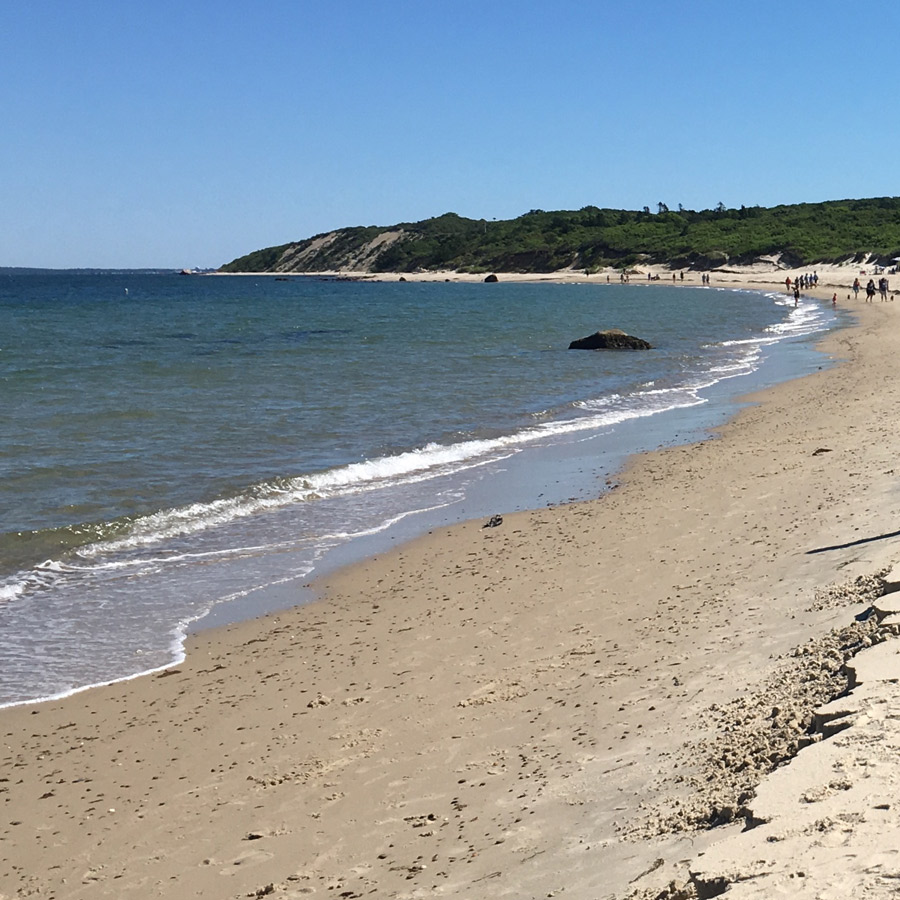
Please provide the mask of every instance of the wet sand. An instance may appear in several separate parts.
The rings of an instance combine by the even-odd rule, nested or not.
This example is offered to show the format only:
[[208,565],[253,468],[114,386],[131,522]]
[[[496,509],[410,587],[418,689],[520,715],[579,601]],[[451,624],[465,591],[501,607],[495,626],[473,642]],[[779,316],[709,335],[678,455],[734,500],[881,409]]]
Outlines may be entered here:
[[[794,872],[824,852],[815,840],[865,839],[865,852],[844,855],[840,896],[879,896],[893,884],[881,876],[900,860],[864,836],[875,805],[880,835],[900,826],[900,783],[885,774],[877,803],[833,813],[834,830],[794,829],[782,866],[745,847],[772,824],[741,833],[775,778],[813,779],[803,760],[836,751],[864,726],[891,745],[892,678],[871,675],[866,689],[884,714],[849,712],[865,722],[820,740],[812,710],[845,689],[844,662],[862,667],[869,654],[887,654],[877,671],[896,672],[891,612],[856,623],[854,616],[890,597],[890,567],[900,556],[896,362],[900,348],[900,303],[849,303],[861,323],[827,337],[824,348],[843,364],[766,391],[709,441],[640,455],[621,475],[619,487],[595,501],[503,516],[497,528],[475,521],[443,529],[330,577],[319,602],[268,618],[193,636],[185,664],[167,672],[85,692],[61,701],[0,711],[0,897],[497,897],[655,897],[667,884],[731,882],[736,897],[790,888],[795,896],[826,896],[810,877]],[[815,783],[796,791],[777,789],[787,823],[808,810]],[[838,788],[833,759],[823,775],[823,798],[854,800],[854,790]]]

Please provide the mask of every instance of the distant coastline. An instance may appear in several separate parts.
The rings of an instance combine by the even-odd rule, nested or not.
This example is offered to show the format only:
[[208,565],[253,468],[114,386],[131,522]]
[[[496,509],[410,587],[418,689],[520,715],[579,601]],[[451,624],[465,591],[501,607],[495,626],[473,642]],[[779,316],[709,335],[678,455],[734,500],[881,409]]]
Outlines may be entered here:
[[576,211],[532,210],[512,220],[469,219],[452,212],[428,219],[385,226],[345,227],[297,241],[255,250],[220,267],[223,272],[396,274],[401,275],[450,271],[482,277],[498,271],[541,276],[577,271],[589,276],[610,271],[623,272],[647,266],[663,266],[670,270],[710,271],[737,266],[762,265],[779,270],[838,263],[892,266],[900,257],[900,198],[886,197],[764,207],[727,208],[722,204],[706,210],[671,209],[661,201],[654,213],[647,207],[639,211],[586,206]]
[[[728,266],[706,271],[674,269],[667,265],[641,265],[629,269],[627,275],[611,267],[590,275],[577,270],[546,273],[495,272],[497,283],[596,284],[620,284],[625,277],[628,285],[636,287],[674,286],[786,291],[786,281],[793,283],[802,276],[816,275],[817,289],[804,289],[803,294],[826,299],[836,296],[838,302],[850,300],[854,278],[865,279],[883,271],[887,274],[892,297],[900,292],[900,276],[892,282],[895,267],[885,268],[868,255],[861,260],[788,268],[773,262]],[[340,281],[396,282],[400,280],[411,283],[480,283],[485,281],[485,275],[449,270],[406,273],[371,273],[334,270],[325,272],[215,272],[210,275],[232,277],[312,278]]]
[[173,268],[161,267],[135,268],[101,268],[87,267],[65,268],[25,267],[10,267],[0,266],[0,275],[47,274],[62,274],[75,275],[79,274],[92,275],[126,275],[130,274],[153,275],[157,274],[161,275],[178,274],[181,270]]

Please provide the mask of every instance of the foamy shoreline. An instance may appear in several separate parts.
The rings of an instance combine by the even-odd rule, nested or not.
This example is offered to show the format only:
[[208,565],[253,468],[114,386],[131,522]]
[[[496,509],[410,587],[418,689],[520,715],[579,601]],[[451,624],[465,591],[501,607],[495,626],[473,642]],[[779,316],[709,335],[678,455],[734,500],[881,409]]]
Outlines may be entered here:
[[[620,488],[597,501],[505,516],[502,526],[485,530],[479,521],[444,529],[329,578],[322,603],[193,637],[186,661],[174,670],[39,705],[0,711],[6,742],[0,893],[42,892],[64,897],[189,895],[235,897],[251,895],[508,896],[624,897],[632,890],[656,891],[701,869],[704,879],[729,878],[734,896],[764,896],[787,886],[802,897],[825,889],[803,858],[815,850],[816,832],[793,834],[786,863],[754,868],[752,882],[743,882],[739,827],[654,837],[652,823],[678,798],[677,777],[691,774],[691,746],[716,734],[709,711],[759,687],[791,649],[849,623],[862,607],[852,591],[834,592],[834,603],[817,601],[817,590],[883,569],[899,556],[894,535],[897,396],[889,378],[896,363],[896,305],[858,302],[859,325],[828,336],[825,347],[846,364],[766,391],[712,441],[640,455],[629,465]],[[840,857],[843,897],[892,887],[870,864],[875,850],[890,857],[886,845]],[[853,812],[864,817],[876,805],[880,834],[895,830],[900,794],[886,756],[881,801]],[[805,770],[804,757],[859,733],[852,728],[804,750],[784,772]],[[821,768],[823,797],[853,800],[854,788],[828,788],[839,776]],[[890,716],[866,713],[868,729],[890,726]],[[870,652],[893,653],[892,640]]]

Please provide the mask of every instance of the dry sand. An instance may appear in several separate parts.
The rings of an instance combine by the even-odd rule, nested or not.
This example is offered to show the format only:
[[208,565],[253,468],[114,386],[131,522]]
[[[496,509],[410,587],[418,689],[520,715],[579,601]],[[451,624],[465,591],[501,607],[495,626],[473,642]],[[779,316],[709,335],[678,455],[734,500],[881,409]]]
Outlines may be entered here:
[[[595,501],[505,516],[498,528],[474,521],[436,532],[330,578],[321,601],[288,613],[194,636],[183,666],[50,703],[0,710],[0,898],[298,897],[618,898],[711,896],[730,884],[731,897],[888,897],[900,887],[900,718],[891,565],[900,558],[898,502],[900,303],[857,303],[860,324],[829,336],[824,347],[844,364],[766,391],[709,441],[637,456],[615,489]],[[813,711],[846,689],[848,664],[860,685],[817,717]],[[856,621],[873,603],[881,612]]]

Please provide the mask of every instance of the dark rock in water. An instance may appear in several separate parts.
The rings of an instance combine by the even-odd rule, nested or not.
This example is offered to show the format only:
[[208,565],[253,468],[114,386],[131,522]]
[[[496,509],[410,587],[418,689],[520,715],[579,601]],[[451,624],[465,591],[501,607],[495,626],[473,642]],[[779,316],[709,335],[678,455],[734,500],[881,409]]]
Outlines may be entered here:
[[484,283],[497,283],[499,279],[495,274],[491,274],[484,278]]
[[399,278],[399,282],[406,282],[407,280],[404,276],[400,276]]
[[653,348],[648,342],[640,338],[629,335],[618,329],[608,329],[571,342],[568,349],[583,349],[587,350],[614,349],[647,350]]

